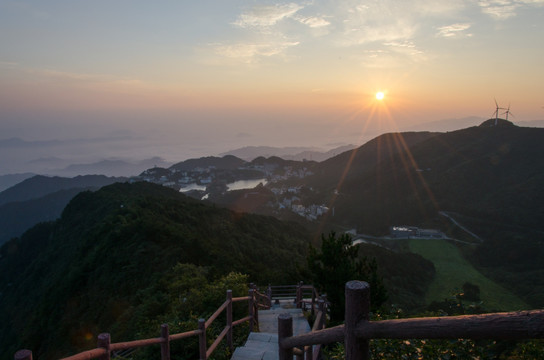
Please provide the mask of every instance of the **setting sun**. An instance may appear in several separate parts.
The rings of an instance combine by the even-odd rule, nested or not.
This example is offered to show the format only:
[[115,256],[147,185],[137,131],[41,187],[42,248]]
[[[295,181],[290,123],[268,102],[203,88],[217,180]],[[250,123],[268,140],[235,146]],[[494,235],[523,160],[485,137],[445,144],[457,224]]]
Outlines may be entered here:
[[383,100],[384,98],[384,93],[382,92],[377,92],[375,96],[377,100]]

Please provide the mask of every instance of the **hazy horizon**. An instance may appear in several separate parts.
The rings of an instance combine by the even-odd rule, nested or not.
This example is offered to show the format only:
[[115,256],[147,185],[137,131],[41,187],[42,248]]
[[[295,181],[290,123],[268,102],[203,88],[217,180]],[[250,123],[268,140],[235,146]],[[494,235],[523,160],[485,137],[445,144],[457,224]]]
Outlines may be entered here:
[[[103,161],[121,161],[130,163],[143,170],[155,165],[164,166],[189,159],[210,156],[217,156],[246,147],[304,148],[324,152],[346,145],[359,146],[386,132],[369,133],[367,137],[346,137],[343,142],[325,142],[329,139],[316,139],[315,143],[292,144],[280,145],[268,142],[264,138],[262,143],[253,143],[254,138],[241,135],[239,141],[231,142],[226,141],[214,143],[204,141],[197,145],[183,142],[167,142],[160,144],[144,136],[131,136],[128,132],[113,134],[109,136],[84,138],[52,138],[45,140],[30,140],[19,137],[4,139],[0,138],[0,147],[3,157],[0,167],[0,176],[9,174],[32,173],[47,175],[72,176],[89,174],[78,172],[78,166],[91,165]],[[431,131],[446,132],[477,125],[486,120],[475,117],[469,117],[462,119],[448,119],[411,126],[398,131]],[[101,173],[112,176],[126,176],[126,169],[110,169]],[[518,123],[522,126],[544,127],[544,121]],[[297,151],[291,151],[290,155],[295,155]]]
[[[159,4],[140,1],[94,2],[0,0],[0,141],[16,138],[35,143],[1,148],[0,174],[23,172],[45,159],[62,165],[91,163],[103,159],[142,160],[156,156],[172,161],[217,154],[245,146],[296,146],[330,148],[342,144],[359,145],[382,133],[417,128],[442,119],[492,118],[497,99],[502,117],[509,106],[513,122],[544,119],[543,74],[541,70],[544,48],[539,45],[544,34],[544,0],[415,1],[407,3],[398,0],[368,1],[215,1],[192,2],[166,1]],[[376,92],[383,92],[383,100],[376,97]]]

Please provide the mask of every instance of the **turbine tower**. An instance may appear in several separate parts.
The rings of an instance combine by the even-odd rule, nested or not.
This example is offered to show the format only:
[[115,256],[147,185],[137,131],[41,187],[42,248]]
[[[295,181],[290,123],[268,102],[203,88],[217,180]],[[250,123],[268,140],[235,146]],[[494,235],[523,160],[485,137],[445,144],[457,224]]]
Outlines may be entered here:
[[499,107],[499,106],[495,98],[494,98],[496,106],[496,111],[492,114],[495,115],[495,121],[494,126],[497,126],[498,120],[499,109],[500,110],[506,110],[508,109],[504,108]]
[[510,113],[513,117],[514,115],[515,114],[511,113],[510,108],[510,103],[508,107],[506,110],[503,114],[506,114],[506,119],[508,122],[508,117]]

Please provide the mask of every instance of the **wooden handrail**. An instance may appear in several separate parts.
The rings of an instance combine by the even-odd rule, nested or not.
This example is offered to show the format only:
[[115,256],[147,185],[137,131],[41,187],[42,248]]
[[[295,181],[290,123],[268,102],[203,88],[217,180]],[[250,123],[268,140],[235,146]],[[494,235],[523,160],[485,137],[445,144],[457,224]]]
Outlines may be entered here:
[[544,310],[496,313],[476,315],[471,315],[444,317],[416,318],[387,320],[366,322],[359,325],[355,332],[358,337],[370,339],[375,338],[404,339],[408,337],[412,339],[456,339],[460,338],[481,339],[519,339],[544,338]]
[[79,353],[75,355],[71,356],[61,359],[62,360],[83,360],[94,359],[98,357],[100,357],[106,354],[106,349],[102,348],[97,348],[90,350]]
[[195,336],[197,336],[203,331],[199,330],[192,330],[186,332],[170,335],[169,338],[170,341],[180,340],[181,339],[190,337]]
[[232,300],[227,300],[217,309],[215,313],[211,315],[209,319],[205,322],[206,328],[208,328],[213,322],[227,307]]
[[329,328],[295,336],[289,337],[284,338],[280,343],[280,348],[290,348],[320,344],[328,344],[336,342],[342,342],[344,338],[344,325],[341,325]]
[[240,297],[232,298],[232,302],[238,302],[245,301],[249,300],[249,296],[243,296],[245,297]]
[[226,326],[213,343],[208,349],[206,353],[206,357],[208,357],[212,354],[215,349],[223,339],[226,335],[230,328],[229,326]]
[[[228,340],[228,346],[232,349],[232,328],[249,321],[251,329],[254,321],[258,319],[257,309],[261,304],[257,300],[256,292],[250,289],[248,296],[233,298],[231,290],[227,290],[227,300],[212,314],[208,320],[201,319],[199,322],[199,329],[188,331],[181,333],[169,335],[167,323],[161,326],[161,337],[124,342],[114,343],[110,343],[110,339],[109,334],[105,333],[99,335],[99,344],[97,348],[85,351],[62,359],[63,360],[89,360],[103,357],[109,359],[109,354],[114,351],[124,350],[148,346],[157,344],[161,344],[161,358],[164,360],[170,360],[170,342],[194,336],[200,336],[199,344],[201,355],[201,359],[207,359],[217,347],[222,340],[227,336]],[[206,349],[206,344],[205,331],[219,316],[224,310],[227,310],[227,324],[219,335],[210,347]],[[235,321],[232,320],[232,303],[249,300],[250,308],[250,315]],[[28,350],[20,350],[15,354],[15,358],[19,360],[32,360],[32,352]],[[259,294],[262,297],[268,299],[267,295]]]
[[236,321],[233,321],[232,325],[234,326],[237,325],[244,323],[248,321],[250,321],[251,317],[250,316],[246,316],[248,317],[245,317]]
[[[345,345],[345,360],[363,359],[370,359],[368,341],[372,339],[475,339],[544,339],[544,310],[538,310],[445,317],[415,318],[374,321],[369,321],[370,299],[370,289],[367,283],[359,281],[351,281],[346,284],[346,324],[327,329],[319,330],[296,336],[292,336],[292,329],[288,330],[288,323],[292,324],[292,320],[288,314],[279,317],[278,335],[279,341],[279,360],[292,359],[293,349],[308,346],[325,344],[344,341]],[[316,359],[320,353],[314,349],[312,358]]]
[[112,351],[124,350],[126,349],[143,347],[151,345],[158,344],[168,341],[168,339],[160,338],[152,338],[150,339],[137,340],[126,342],[114,343],[110,345],[109,350]]

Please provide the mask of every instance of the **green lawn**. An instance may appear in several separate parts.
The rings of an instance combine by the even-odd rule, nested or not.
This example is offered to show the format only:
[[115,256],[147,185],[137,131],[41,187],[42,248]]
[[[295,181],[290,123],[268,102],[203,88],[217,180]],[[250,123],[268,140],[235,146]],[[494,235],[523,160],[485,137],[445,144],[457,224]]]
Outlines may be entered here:
[[531,307],[511,292],[502,287],[482,274],[477,270],[466,260],[462,256],[457,247],[453,245],[445,240],[433,240],[413,239],[409,242],[410,250],[433,262],[436,270],[436,275],[426,294],[426,302],[440,301],[450,297],[454,294],[462,289],[462,285],[467,281],[471,283],[479,286],[484,308],[491,310],[508,311],[527,309]]

